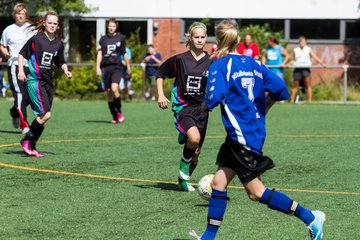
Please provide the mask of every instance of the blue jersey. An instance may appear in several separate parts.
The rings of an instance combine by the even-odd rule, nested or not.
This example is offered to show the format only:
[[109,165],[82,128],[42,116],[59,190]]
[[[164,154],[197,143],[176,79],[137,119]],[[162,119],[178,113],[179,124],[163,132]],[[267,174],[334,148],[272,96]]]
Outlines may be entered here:
[[266,102],[265,92],[268,92],[271,99],[275,101],[281,101],[289,98],[289,93],[283,80],[278,77],[259,61],[243,55],[228,54],[227,56],[219,59],[210,66],[206,89],[205,101],[209,111],[221,103],[222,120],[228,135],[233,140],[238,142],[248,149],[258,154],[262,155],[262,149],[266,135],[265,124]]

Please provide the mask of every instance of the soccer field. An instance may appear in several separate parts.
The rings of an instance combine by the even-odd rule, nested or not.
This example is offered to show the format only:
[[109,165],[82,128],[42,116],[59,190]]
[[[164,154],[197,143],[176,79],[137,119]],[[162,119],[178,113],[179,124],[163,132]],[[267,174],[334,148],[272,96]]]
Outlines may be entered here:
[[[173,118],[170,109],[164,111],[158,108],[156,103],[123,103],[125,122],[117,125],[110,124],[111,118],[105,101],[54,101],[52,116],[38,144],[38,149],[45,154],[44,158],[25,157],[18,142],[22,136],[19,131],[12,128],[8,110],[13,102],[0,100],[0,239],[144,239],[191,240],[187,233],[193,229],[200,233],[206,228],[207,202],[199,197],[196,192],[180,192],[177,188],[178,163],[183,149],[177,142],[177,133],[173,126]],[[268,137],[263,151],[275,161],[276,167],[261,176],[268,187],[279,189],[307,208],[323,210],[326,214],[324,239],[360,239],[360,212],[358,208],[360,204],[360,107],[355,105],[300,105],[278,104],[273,107],[268,115],[267,126]],[[238,188],[240,182],[236,179],[229,190],[230,201],[217,238],[225,240],[237,239],[258,240],[301,240],[308,239],[307,229],[300,220],[269,209],[264,205],[249,201],[244,190]],[[211,113],[207,136],[198,167],[191,178],[195,184],[202,176],[214,172],[216,168],[214,162],[219,148],[225,137],[225,131],[221,122],[220,113],[218,108]],[[29,119],[34,119],[29,110]]]

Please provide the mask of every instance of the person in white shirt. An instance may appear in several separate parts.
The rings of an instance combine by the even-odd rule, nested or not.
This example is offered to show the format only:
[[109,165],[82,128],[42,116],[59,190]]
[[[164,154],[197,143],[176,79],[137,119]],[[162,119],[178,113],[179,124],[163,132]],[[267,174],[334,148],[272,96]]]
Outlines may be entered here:
[[297,92],[300,86],[303,85],[306,91],[308,103],[312,103],[312,90],[311,86],[310,67],[312,64],[312,59],[314,59],[323,66],[326,67],[326,66],[307,44],[307,40],[303,35],[299,39],[299,46],[294,49],[292,56],[292,60],[290,64],[295,66],[294,73],[293,72],[294,84],[291,93],[291,98],[289,102],[294,103]]
[[[18,62],[17,60],[19,52],[28,39],[32,37],[36,32],[30,30],[30,23],[28,23],[28,13],[26,5],[22,3],[18,3],[14,6],[12,14],[16,22],[6,27],[1,36],[0,45],[0,50],[4,57],[8,62],[8,76],[10,85],[14,98],[14,106],[10,110],[10,114],[12,117],[12,121],[15,128],[21,128],[24,134],[29,131],[29,127],[27,121],[26,107],[30,104],[29,98],[26,87],[23,81],[18,81],[17,74],[18,76]],[[23,64],[26,66],[25,71],[28,71],[27,66],[27,61]]]

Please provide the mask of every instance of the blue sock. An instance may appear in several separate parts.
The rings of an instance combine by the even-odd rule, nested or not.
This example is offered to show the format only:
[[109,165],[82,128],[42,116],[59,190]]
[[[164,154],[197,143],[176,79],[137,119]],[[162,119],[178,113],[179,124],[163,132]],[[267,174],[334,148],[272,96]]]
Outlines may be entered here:
[[210,199],[208,211],[208,224],[206,229],[201,238],[202,240],[206,240],[215,239],[216,234],[219,228],[225,212],[227,204],[227,191],[220,191],[213,189],[211,198]]
[[262,196],[260,200],[260,203],[267,204],[269,208],[285,213],[289,214],[293,214],[303,221],[306,225],[309,225],[314,219],[315,218],[311,211],[303,207],[294,201],[284,194],[280,192],[274,190],[266,189]]

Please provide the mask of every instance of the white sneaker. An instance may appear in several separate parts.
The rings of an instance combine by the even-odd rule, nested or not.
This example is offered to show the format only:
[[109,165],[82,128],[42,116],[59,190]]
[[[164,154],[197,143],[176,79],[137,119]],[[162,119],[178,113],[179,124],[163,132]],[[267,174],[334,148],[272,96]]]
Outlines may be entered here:
[[22,129],[22,134],[25,134],[29,132],[30,131],[29,127],[24,127],[26,128]]
[[193,237],[198,240],[201,240],[201,237],[197,235],[197,234],[193,229],[190,233],[189,231],[189,235]]

